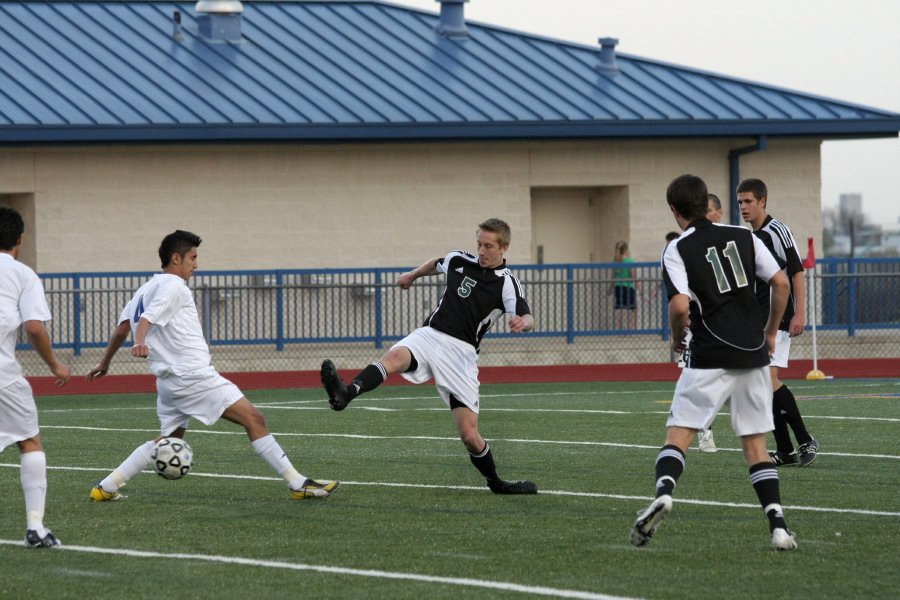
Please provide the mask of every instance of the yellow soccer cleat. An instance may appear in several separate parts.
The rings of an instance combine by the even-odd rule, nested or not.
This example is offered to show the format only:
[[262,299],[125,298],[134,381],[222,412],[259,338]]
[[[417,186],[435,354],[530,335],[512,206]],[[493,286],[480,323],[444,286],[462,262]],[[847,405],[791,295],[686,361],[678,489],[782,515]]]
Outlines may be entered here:
[[330,481],[318,482],[308,478],[304,485],[300,488],[296,490],[291,490],[291,498],[295,500],[301,500],[317,498],[323,498],[327,497],[341,485],[338,481]]
[[117,501],[126,499],[128,497],[116,491],[114,492],[108,492],[102,488],[98,483],[92,489],[90,493],[90,500],[94,502]]

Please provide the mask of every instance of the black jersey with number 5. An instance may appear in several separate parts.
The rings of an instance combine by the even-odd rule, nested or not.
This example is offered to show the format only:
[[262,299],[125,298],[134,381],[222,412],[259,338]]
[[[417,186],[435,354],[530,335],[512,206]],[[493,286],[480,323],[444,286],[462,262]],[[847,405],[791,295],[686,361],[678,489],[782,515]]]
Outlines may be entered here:
[[756,276],[767,282],[780,270],[778,264],[760,240],[745,228],[712,223],[703,217],[691,223],[681,236],[669,244],[663,254],[663,279],[670,299],[677,294],[684,294],[690,299],[690,328],[692,336],[685,366],[691,368],[748,368],[764,366],[769,363],[763,328],[766,319],[761,316],[754,288]]
[[503,313],[519,316],[531,313],[519,281],[506,266],[505,259],[501,267],[486,269],[481,267],[476,256],[464,251],[455,251],[436,261],[438,271],[446,274],[446,287],[438,306],[426,320],[424,324],[472,345],[477,350],[484,335]]

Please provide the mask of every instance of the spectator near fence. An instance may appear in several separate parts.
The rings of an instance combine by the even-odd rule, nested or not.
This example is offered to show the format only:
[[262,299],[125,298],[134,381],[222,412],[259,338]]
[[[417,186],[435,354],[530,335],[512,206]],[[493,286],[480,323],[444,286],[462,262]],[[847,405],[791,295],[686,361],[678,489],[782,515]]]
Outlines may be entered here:
[[633,268],[627,265],[633,264],[635,260],[631,259],[628,243],[624,241],[616,243],[613,261],[622,265],[613,269],[613,283],[611,289],[614,299],[615,328],[619,330],[636,328],[637,291]]

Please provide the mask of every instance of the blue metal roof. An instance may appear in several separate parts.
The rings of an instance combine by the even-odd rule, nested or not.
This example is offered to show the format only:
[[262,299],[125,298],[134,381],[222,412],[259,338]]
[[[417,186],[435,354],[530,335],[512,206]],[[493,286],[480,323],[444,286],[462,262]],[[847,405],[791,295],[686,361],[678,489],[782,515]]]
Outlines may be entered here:
[[[193,2],[0,2],[0,142],[146,141],[157,140],[309,140],[576,138],[767,135],[842,137],[895,136],[900,130],[899,114],[617,53],[618,74],[598,71],[601,49],[469,22],[467,39],[446,38],[438,33],[439,15],[382,2],[348,1],[244,1],[239,43],[213,43],[200,36]],[[182,13],[181,39],[174,37],[173,12]]]

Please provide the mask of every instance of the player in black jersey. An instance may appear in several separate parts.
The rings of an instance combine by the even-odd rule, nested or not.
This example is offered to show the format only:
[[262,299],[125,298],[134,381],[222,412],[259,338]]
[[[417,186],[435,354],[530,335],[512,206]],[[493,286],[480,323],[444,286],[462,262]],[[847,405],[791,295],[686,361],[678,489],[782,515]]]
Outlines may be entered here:
[[[774,436],[777,450],[769,453],[776,466],[808,466],[816,459],[819,443],[807,430],[795,398],[790,390],[779,378],[779,369],[787,367],[792,338],[802,334],[805,326],[805,290],[804,271],[793,235],[787,226],[767,214],[767,187],[760,179],[746,179],[737,186],[737,197],[743,220],[751,225],[754,233],[765,245],[788,276],[791,286],[789,300],[777,334],[775,350],[770,364],[773,393]],[[763,282],[757,282],[757,299],[763,311],[767,310],[769,299],[769,287]],[[793,432],[798,444],[799,453],[794,451],[788,426]]]
[[333,362],[326,359],[321,366],[321,380],[328,394],[331,408],[342,411],[354,397],[380,386],[390,374],[399,373],[413,383],[423,383],[434,377],[438,392],[451,411],[462,442],[469,451],[471,462],[486,479],[490,490],[499,494],[537,494],[537,486],[529,481],[505,481],[498,476],[490,448],[478,431],[479,391],[477,359],[480,342],[487,331],[504,313],[509,315],[508,326],[512,333],[531,331],[535,324],[519,281],[506,266],[504,255],[510,245],[511,233],[508,223],[493,217],[480,224],[476,234],[478,256],[462,251],[451,252],[444,257],[428,261],[417,268],[400,275],[397,284],[407,290],[419,277],[445,274],[446,287],[439,304],[422,326],[398,342],[376,362],[365,367],[348,386],[341,379]]
[[[777,329],[790,290],[787,278],[765,246],[745,228],[711,223],[707,218],[708,188],[701,178],[685,174],[672,181],[667,190],[667,202],[683,234],[667,246],[662,259],[663,277],[668,296],[672,347],[677,353],[684,350],[689,325],[691,334],[689,355],[677,383],[667,424],[666,440],[656,459],[656,499],[639,515],[631,531],[631,543],[638,547],[646,544],[672,509],[674,488],[684,469],[686,453],[698,432],[708,425],[726,400],[730,398],[732,427],[739,436],[753,486],[769,522],[772,547],[777,550],[796,549],[795,536],[788,530],[782,510],[777,472],[766,451],[765,433],[773,428],[768,356],[774,346]],[[759,277],[772,285],[772,300],[764,329],[753,289],[754,277]]]

